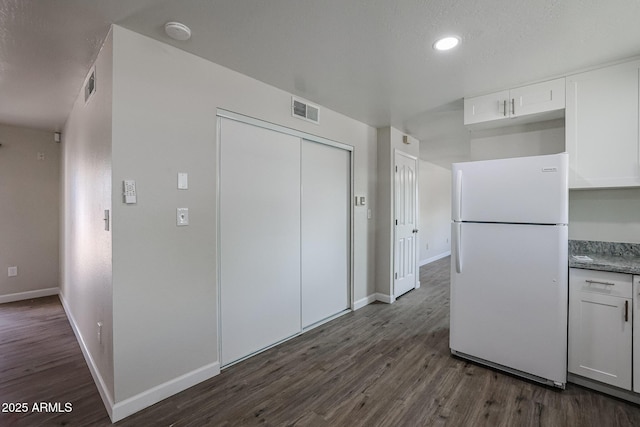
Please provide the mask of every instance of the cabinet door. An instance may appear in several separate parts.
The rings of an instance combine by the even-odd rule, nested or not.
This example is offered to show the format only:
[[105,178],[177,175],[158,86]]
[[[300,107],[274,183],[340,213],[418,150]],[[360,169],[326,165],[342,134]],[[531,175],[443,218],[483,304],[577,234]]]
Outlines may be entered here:
[[633,303],[634,307],[633,314],[633,359],[633,392],[640,393],[640,276],[633,276]]
[[565,79],[562,78],[554,80],[525,86],[510,90],[511,110],[511,117],[516,117],[525,115],[542,113],[565,108]]
[[500,92],[493,93],[486,95],[469,98],[464,98],[464,124],[467,125],[507,118],[509,114],[509,104],[508,106],[509,91],[505,90]]
[[571,279],[570,284],[568,366],[568,371],[582,376],[625,389],[631,390],[632,312],[631,299],[582,291]]
[[640,60],[567,77],[566,122],[566,149],[570,156],[570,173],[569,184],[570,188],[597,188],[635,186],[640,186],[639,141],[639,78]]

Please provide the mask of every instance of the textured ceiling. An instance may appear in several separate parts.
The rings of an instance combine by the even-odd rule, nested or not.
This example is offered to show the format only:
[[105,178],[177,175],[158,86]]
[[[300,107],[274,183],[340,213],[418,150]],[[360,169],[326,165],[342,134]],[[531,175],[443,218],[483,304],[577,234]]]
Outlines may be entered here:
[[[266,0],[173,0],[0,0],[0,122],[53,130],[61,128],[111,22],[168,43],[377,127],[392,125],[426,141],[435,137],[433,132],[443,132],[443,123],[456,120],[462,107],[460,98],[547,78],[640,54],[640,0],[397,0]],[[175,19],[190,26],[194,35],[189,42],[173,42],[163,33],[163,23]],[[435,52],[430,45],[442,34],[458,34],[463,44],[453,52]]]

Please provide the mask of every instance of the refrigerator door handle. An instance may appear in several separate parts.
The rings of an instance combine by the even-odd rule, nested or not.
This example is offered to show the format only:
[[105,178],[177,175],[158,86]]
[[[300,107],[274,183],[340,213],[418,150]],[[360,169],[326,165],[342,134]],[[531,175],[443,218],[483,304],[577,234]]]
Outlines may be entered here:
[[463,174],[462,170],[458,170],[455,176],[455,182],[454,189],[455,193],[453,199],[453,211],[454,221],[462,221],[461,215],[462,193],[462,184]]
[[458,223],[454,223],[453,229],[455,236],[454,235],[455,247],[455,251],[454,255],[455,259],[456,273],[462,273],[461,243],[461,225],[463,224]]

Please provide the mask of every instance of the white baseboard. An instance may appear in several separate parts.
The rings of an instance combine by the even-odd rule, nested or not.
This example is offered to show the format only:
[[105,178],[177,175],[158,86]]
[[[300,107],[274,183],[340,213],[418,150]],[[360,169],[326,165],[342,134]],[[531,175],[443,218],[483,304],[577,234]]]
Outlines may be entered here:
[[451,251],[447,251],[447,252],[442,253],[426,259],[420,261],[419,265],[422,266],[433,262],[448,256],[451,255]]
[[156,403],[219,374],[220,370],[219,362],[214,362],[175,378],[115,404],[112,410],[111,419],[114,423]]
[[175,378],[115,404],[108,389],[93,360],[72,314],[62,294],[60,294],[60,299],[76,337],[109,416],[113,423],[123,419],[141,410],[210,378],[219,374],[220,370],[219,362],[214,362]]
[[354,305],[353,309],[354,311],[359,309],[376,301],[376,294],[372,294],[355,302]]
[[390,304],[394,302],[395,302],[395,298],[393,296],[379,293],[376,293],[375,296],[376,296],[376,300],[379,301]]
[[74,333],[76,337],[84,357],[102,400],[109,416],[113,420],[113,411],[114,403],[111,394],[104,381],[91,355],[79,329],[67,302],[66,301],[63,294],[61,292],[59,296],[65,312]]
[[15,293],[0,296],[0,304],[37,298],[59,294],[59,290],[58,286],[53,288],[49,288],[37,290]]

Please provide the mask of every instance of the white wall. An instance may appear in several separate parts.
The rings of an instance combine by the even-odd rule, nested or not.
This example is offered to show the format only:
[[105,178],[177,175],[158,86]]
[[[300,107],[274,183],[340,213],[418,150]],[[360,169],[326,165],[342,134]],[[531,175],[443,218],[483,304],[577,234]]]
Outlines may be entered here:
[[[69,315],[102,381],[108,398],[112,400],[114,387],[112,350],[112,274],[111,270],[112,250],[111,232],[104,230],[104,209],[111,209],[111,198],[112,74],[112,38],[109,34],[95,62],[96,78],[96,91],[86,104],[83,89],[81,89],[63,131],[62,185],[61,258],[61,297]],[[98,339],[97,322],[102,322],[102,344]]]
[[[368,126],[327,109],[322,109],[320,126],[291,117],[289,94],[185,52],[116,26],[114,30],[113,157],[113,268],[115,399],[119,402],[198,370],[215,366],[218,360],[216,257],[216,108],[222,108],[355,146],[355,194],[366,196],[371,206],[375,206],[376,130]],[[373,220],[366,220],[366,209],[355,211],[355,300],[374,293],[373,256],[375,246]],[[121,201],[120,188],[122,179],[136,179],[139,203],[125,206]],[[176,207],[190,207],[190,226],[177,228],[175,223]],[[177,171],[189,173],[189,191],[176,190]],[[259,272],[251,270],[251,260],[247,259],[247,279],[258,278]]]
[[[57,292],[59,271],[59,236],[58,232],[59,214],[59,192],[60,144],[53,142],[53,133],[42,131],[0,124],[0,206],[0,302],[4,302]],[[9,266],[18,266],[18,277],[8,277]],[[38,153],[44,153],[44,160],[38,160]]]
[[407,124],[407,129],[420,138],[420,158],[431,163],[450,169],[452,163],[471,160],[471,133],[463,124],[464,117],[463,110],[463,98],[447,105],[445,111],[437,112],[428,114],[424,117],[418,116]]
[[420,211],[419,234],[419,253],[421,265],[449,254],[451,249],[450,237],[451,231],[451,170],[420,159],[419,166],[419,195]]
[[592,240],[635,243],[640,243],[640,189],[636,188],[629,189],[591,190],[570,190],[569,195],[569,238],[573,240]]
[[564,119],[542,122],[502,128],[471,132],[470,153],[471,160],[482,160],[540,155],[560,153],[565,151],[565,134]]
[[377,130],[377,170],[378,202],[376,206],[377,213],[376,226],[376,292],[386,299],[392,299],[393,280],[394,216],[394,204],[395,150],[399,150],[417,158],[419,154],[419,141],[408,135],[409,144],[403,143],[403,133],[392,127],[385,127]]

